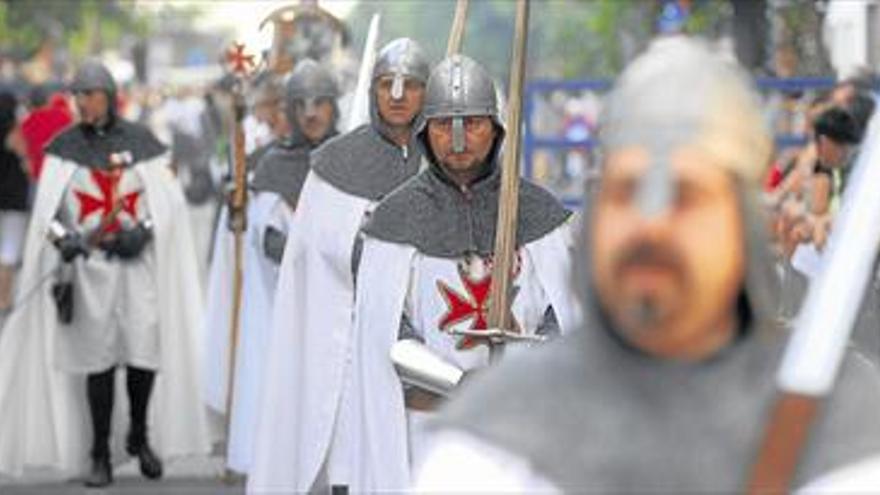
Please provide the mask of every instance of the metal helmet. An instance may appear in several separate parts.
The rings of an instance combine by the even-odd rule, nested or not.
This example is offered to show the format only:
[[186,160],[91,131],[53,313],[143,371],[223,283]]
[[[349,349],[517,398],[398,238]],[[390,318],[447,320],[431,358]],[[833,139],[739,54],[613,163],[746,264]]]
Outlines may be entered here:
[[[606,98],[600,122],[600,142],[605,155],[630,146],[644,148],[651,162],[637,183],[633,200],[643,216],[648,218],[660,216],[673,207],[678,187],[672,169],[672,155],[684,146],[698,149],[711,158],[705,165],[722,169],[734,178],[744,225],[744,247],[747,258],[744,295],[754,316],[762,318],[774,315],[778,281],[767,255],[766,223],[759,198],[761,179],[770,160],[772,141],[765,122],[759,97],[748,75],[730,58],[720,54],[709,43],[681,36],[654,41],[646,51],[627,66]],[[597,196],[589,194],[584,207],[580,253],[576,256],[575,283],[582,297],[589,297],[590,257],[588,253],[592,204]]]
[[373,67],[372,76],[373,81],[381,77],[390,75],[394,78],[392,83],[391,94],[392,98],[398,99],[402,97],[406,78],[414,79],[426,84],[430,73],[430,65],[427,57],[421,47],[414,40],[407,38],[398,38],[385,45],[380,51]]
[[283,100],[285,88],[283,79],[273,73],[266,71],[256,78],[252,87],[253,88],[248,96],[250,106],[255,106],[263,104],[279,103]]
[[646,147],[653,161],[639,184],[637,201],[644,215],[653,216],[664,212],[675,196],[675,184],[671,177],[671,153],[682,145],[694,146],[716,159],[717,164],[751,186],[759,183],[769,162],[771,143],[757,94],[747,75],[732,61],[716,53],[708,43],[682,37],[663,39],[655,42],[622,73],[615,87],[607,98],[601,121],[600,132],[603,148],[607,151],[626,146],[634,145]]
[[498,112],[497,95],[494,82],[485,69],[473,59],[463,55],[455,54],[443,60],[432,72],[427,84],[424,105],[420,121],[415,131],[419,135],[423,134],[430,119],[452,117],[453,148],[457,153],[465,149],[465,134],[463,117],[472,116],[489,116],[498,130],[498,139],[504,136],[505,129]]
[[115,95],[117,89],[115,81],[112,75],[106,67],[98,61],[94,60],[90,60],[83,63],[76,72],[70,85],[70,91],[75,92],[94,90],[103,90],[109,95]]
[[305,104],[305,110],[307,114],[313,111],[318,100],[325,98],[331,98],[334,102],[339,96],[340,91],[335,76],[329,69],[310,59],[306,59],[298,63],[288,78],[285,89],[285,114],[291,124],[296,123],[295,102],[301,99]]

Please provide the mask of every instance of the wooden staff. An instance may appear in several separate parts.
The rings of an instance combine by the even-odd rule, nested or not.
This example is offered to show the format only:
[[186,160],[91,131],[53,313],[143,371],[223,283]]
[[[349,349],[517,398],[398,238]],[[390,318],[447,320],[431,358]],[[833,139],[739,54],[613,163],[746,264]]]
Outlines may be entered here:
[[[234,260],[231,315],[229,335],[225,426],[225,436],[227,444],[226,454],[228,460],[228,451],[235,387],[235,374],[240,326],[240,321],[244,275],[243,270],[243,246],[246,223],[247,188],[246,179],[245,136],[243,129],[244,98],[240,90],[235,95],[234,156],[234,170],[233,177],[234,187],[229,209],[229,223],[234,239]],[[231,475],[227,467],[227,480]]]
[[448,40],[446,55],[447,57],[461,52],[461,47],[466,23],[469,0],[457,0],[453,21]]
[[794,477],[800,454],[804,450],[810,428],[819,404],[818,398],[803,395],[781,392],[771,412],[761,447],[754,464],[748,491],[750,495],[767,494],[788,494],[790,482]]
[[844,360],[846,349],[865,289],[869,284],[880,243],[880,198],[874,190],[880,178],[880,119],[875,112],[852,176],[861,178],[852,183],[836,224],[819,278],[811,286],[797,320],[798,324],[786,348],[777,377],[778,393],[765,428],[765,434],[747,485],[747,493],[755,495],[789,493],[799,461],[808,442],[810,429],[822,400],[831,392]]
[[[242,303],[242,294],[244,278],[243,261],[244,234],[246,229],[247,186],[247,174],[245,148],[245,136],[243,122],[245,116],[244,77],[247,73],[248,63],[253,64],[252,57],[244,56],[244,45],[236,45],[234,52],[230,52],[228,59],[234,64],[234,70],[239,77],[233,92],[234,117],[233,138],[233,165],[232,175],[234,187],[229,203],[229,227],[233,233],[234,243],[234,266],[232,276],[232,305],[231,309],[229,335],[225,426],[226,450],[227,461],[235,387],[235,375]],[[228,467],[224,470],[227,482],[232,482],[232,474]]]
[[[516,240],[518,213],[519,165],[523,91],[526,57],[529,9],[529,0],[518,0],[517,5],[509,88],[509,96],[507,112],[507,133],[504,143],[501,184],[490,292],[492,300],[489,310],[488,319],[488,327],[512,330],[513,322],[510,305],[511,301],[513,274],[516,254]],[[497,360],[500,356],[502,343],[490,345],[492,359]]]

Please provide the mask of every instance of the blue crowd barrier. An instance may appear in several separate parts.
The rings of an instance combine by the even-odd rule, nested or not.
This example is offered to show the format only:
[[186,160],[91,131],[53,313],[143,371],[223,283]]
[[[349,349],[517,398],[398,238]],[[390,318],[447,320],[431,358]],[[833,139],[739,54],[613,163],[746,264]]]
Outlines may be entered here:
[[[556,91],[604,93],[610,89],[612,81],[607,79],[585,80],[553,80],[539,79],[529,81],[526,86],[524,103],[523,174],[531,179],[535,178],[534,160],[536,151],[540,150],[559,151],[567,151],[575,149],[592,150],[596,144],[596,140],[590,137],[583,139],[569,139],[563,136],[541,136],[536,134],[534,127],[535,100],[539,95]],[[818,91],[831,89],[837,81],[831,77],[772,78],[763,77],[756,80],[757,87],[763,92],[781,92]],[[776,148],[799,147],[807,143],[807,137],[803,135],[781,134],[775,136]],[[581,201],[580,196],[564,196],[560,199],[569,207],[578,207]]]

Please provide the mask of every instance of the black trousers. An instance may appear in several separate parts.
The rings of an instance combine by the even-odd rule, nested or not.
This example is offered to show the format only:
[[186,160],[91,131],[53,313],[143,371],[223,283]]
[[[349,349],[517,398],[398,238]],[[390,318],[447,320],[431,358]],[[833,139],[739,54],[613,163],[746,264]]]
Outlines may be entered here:
[[[115,392],[114,382],[115,372],[115,367],[103,371],[87,375],[87,396],[93,429],[93,442],[91,452],[92,458],[109,458],[109,440],[111,429],[111,423]],[[154,382],[156,372],[127,365],[126,374],[126,387],[130,402],[130,415],[131,425],[127,441],[130,445],[139,446],[145,444],[147,440],[147,431],[146,418],[148,405]]]

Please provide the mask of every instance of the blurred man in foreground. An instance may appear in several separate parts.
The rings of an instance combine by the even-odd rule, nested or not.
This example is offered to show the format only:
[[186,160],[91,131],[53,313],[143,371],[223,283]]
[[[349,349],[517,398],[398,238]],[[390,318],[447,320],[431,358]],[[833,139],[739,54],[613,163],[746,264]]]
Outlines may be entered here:
[[[436,445],[422,469],[418,484],[427,491],[490,490],[651,493],[739,492],[746,486],[776,392],[774,376],[786,335],[773,326],[773,274],[756,197],[769,158],[770,140],[763,126],[760,109],[744,75],[697,42],[681,38],[659,41],[625,71],[609,99],[603,122],[604,174],[599,192],[588,202],[573,281],[587,312],[583,329],[540,351],[503,364],[473,386],[447,409],[445,418],[436,424]],[[835,389],[819,413],[793,483],[796,488],[830,471],[880,453],[880,431],[874,418],[880,405],[880,377],[863,356],[852,353],[847,358]]]

